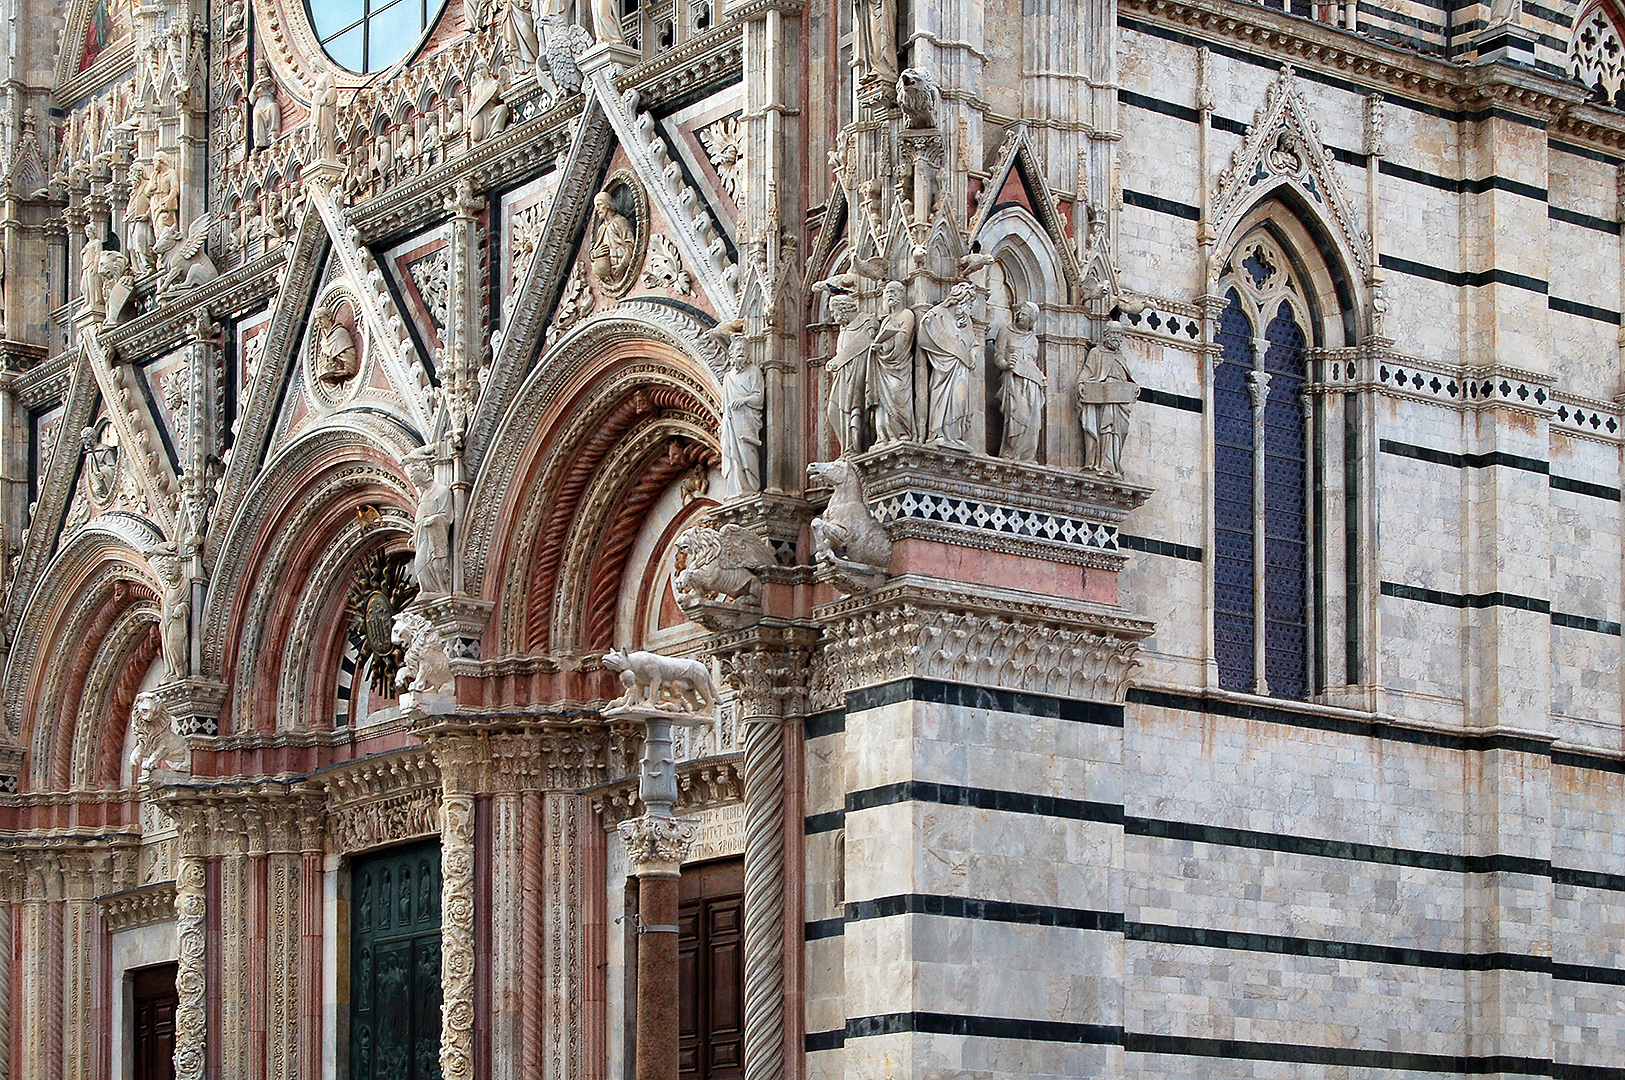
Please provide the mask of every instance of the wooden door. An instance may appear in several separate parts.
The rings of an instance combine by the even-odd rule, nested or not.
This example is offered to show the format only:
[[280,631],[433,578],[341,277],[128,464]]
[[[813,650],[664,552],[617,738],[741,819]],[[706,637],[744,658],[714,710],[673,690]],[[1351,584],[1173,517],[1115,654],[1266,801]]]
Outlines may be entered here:
[[132,972],[129,976],[132,990],[133,1036],[133,1080],[174,1080],[175,1017],[178,1001],[176,986],[177,965],[169,964]]
[[398,848],[354,860],[351,871],[351,1080],[440,1080],[439,1053],[441,1028],[440,853],[438,841]]
[[679,1072],[685,1080],[731,1080],[742,1076],[743,977],[742,908],[743,874],[742,859],[735,858],[684,868],[679,885]]

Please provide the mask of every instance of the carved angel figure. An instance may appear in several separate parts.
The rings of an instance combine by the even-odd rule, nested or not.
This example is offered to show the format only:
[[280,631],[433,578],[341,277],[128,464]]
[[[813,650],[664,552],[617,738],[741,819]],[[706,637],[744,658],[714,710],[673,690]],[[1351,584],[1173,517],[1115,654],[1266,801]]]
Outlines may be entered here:
[[205,214],[193,221],[183,238],[178,225],[172,218],[165,217],[153,249],[163,266],[161,288],[187,289],[208,283],[218,277],[218,271],[205,248],[208,234],[213,222],[212,215]]
[[154,771],[190,772],[190,750],[173,725],[173,717],[156,695],[149,690],[136,695],[132,708],[134,745],[131,757],[136,767],[136,780],[144,783]]
[[718,699],[707,666],[700,661],[640,651],[629,652],[612,649],[604,655],[602,661],[604,668],[620,672],[625,693],[609,706],[639,707],[695,714],[710,713]]
[[704,600],[719,597],[736,600],[742,597],[753,604],[760,601],[762,584],[759,571],[777,564],[772,547],[765,539],[748,529],[735,524],[725,524],[719,529],[702,526],[691,527],[678,537],[675,548],[682,565],[674,580],[674,587],[680,597],[689,596]]

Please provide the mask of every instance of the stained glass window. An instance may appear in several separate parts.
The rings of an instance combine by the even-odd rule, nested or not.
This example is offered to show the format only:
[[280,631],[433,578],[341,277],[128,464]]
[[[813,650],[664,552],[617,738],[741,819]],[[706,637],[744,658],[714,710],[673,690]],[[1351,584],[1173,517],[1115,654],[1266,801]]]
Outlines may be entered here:
[[1284,254],[1267,236],[1258,233],[1238,247],[1227,269],[1226,305],[1220,316],[1215,337],[1220,353],[1214,372],[1215,474],[1215,654],[1222,688],[1302,699],[1309,693],[1309,546],[1307,422],[1304,401],[1307,340],[1295,300],[1301,300]]
[[387,68],[409,54],[444,6],[446,0],[306,0],[306,8],[311,24],[322,47],[336,63],[354,72],[369,73]]

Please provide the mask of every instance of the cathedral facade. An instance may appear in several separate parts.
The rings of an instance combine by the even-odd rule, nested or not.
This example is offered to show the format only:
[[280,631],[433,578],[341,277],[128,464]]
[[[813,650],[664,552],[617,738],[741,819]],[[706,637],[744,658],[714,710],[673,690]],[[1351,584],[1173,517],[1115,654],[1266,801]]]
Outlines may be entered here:
[[1625,318],[1625,10],[1607,0],[186,0],[9,0],[0,167],[0,617],[0,1080],[677,1080],[1530,1076],[1625,1080],[1625,537]]

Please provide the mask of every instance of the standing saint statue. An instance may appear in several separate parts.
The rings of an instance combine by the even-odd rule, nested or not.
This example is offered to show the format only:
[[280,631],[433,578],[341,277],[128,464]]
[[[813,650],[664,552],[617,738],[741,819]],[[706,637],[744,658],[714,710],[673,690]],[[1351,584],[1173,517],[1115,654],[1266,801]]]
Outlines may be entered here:
[[916,315],[905,303],[905,287],[901,282],[891,281],[885,285],[883,317],[869,350],[867,399],[874,407],[875,446],[915,439],[914,414],[913,363]]
[[969,282],[958,282],[951,288],[947,297],[927,311],[920,321],[919,347],[929,363],[929,382],[927,438],[929,442],[969,450],[972,410],[972,378],[974,371],[974,355],[970,309],[974,288]]
[[763,424],[765,404],[765,383],[762,370],[749,354],[741,320],[736,320],[725,328],[732,333],[728,340],[729,367],[723,386],[726,413],[722,433],[722,471],[725,491],[730,495],[754,494],[761,490],[761,468],[760,451],[763,441]]
[[1010,323],[1000,330],[995,343],[994,364],[1003,373],[998,395],[1004,424],[1000,458],[1036,463],[1042,434],[1045,403],[1045,378],[1038,364],[1039,343],[1036,328],[1039,307],[1031,301],[1024,301],[1017,306]]
[[313,124],[316,134],[317,158],[327,160],[336,158],[337,111],[338,93],[335,81],[330,73],[323,71],[316,79],[313,96]]
[[886,86],[894,84],[899,74],[897,59],[897,0],[855,0],[855,61],[861,72],[860,79],[866,80],[870,78]]
[[261,58],[255,62],[255,79],[250,92],[252,107],[252,132],[254,148],[262,150],[266,149],[281,136],[282,112],[277,96],[277,88],[267,60]]
[[167,680],[185,679],[190,673],[190,645],[191,593],[190,586],[183,576],[177,559],[169,558],[164,561],[161,573],[164,585],[161,610],[162,631],[161,650]]
[[855,453],[861,449],[865,407],[865,378],[868,355],[875,336],[875,319],[873,315],[859,313],[856,296],[848,292],[835,292],[829,298],[829,310],[841,327],[836,340],[834,354],[824,367],[830,383],[825,408],[825,419],[842,455]]
[[597,219],[590,255],[593,273],[602,287],[613,293],[619,293],[630,281],[637,268],[632,265],[637,246],[636,229],[630,220],[620,213],[610,192],[601,190],[594,198],[593,203]]
[[125,245],[133,274],[142,278],[153,269],[153,247],[155,232],[151,217],[151,193],[145,168],[140,162],[131,165],[130,180],[131,191],[124,211]]
[[593,34],[598,44],[613,43],[619,44],[624,42],[620,19],[619,0],[592,0]]
[[411,452],[404,460],[409,477],[421,493],[414,524],[414,571],[422,596],[447,596],[452,590],[450,536],[455,513],[455,500],[453,490],[439,478],[437,464],[442,444],[435,442]]
[[1122,352],[1125,336],[1122,324],[1115,319],[1106,323],[1100,343],[1089,349],[1079,376],[1077,395],[1083,446],[1082,467],[1120,476],[1122,446],[1129,432],[1131,407],[1138,396],[1138,389],[1125,364]]
[[102,275],[101,258],[104,250],[99,223],[92,219],[85,226],[86,241],[81,250],[80,286],[86,309],[99,311],[104,309],[106,296],[106,281]]

